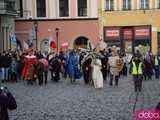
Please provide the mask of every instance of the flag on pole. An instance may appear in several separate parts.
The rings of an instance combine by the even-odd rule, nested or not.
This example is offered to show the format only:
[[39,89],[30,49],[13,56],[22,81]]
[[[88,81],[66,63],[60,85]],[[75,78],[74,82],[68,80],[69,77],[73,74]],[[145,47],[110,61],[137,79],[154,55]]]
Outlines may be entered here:
[[33,41],[30,37],[27,42],[28,46],[28,48],[32,48],[33,46]]
[[31,29],[29,33],[28,42],[27,40],[28,48],[32,48],[33,46],[34,33],[34,29]]
[[16,47],[16,50],[21,50],[22,47],[20,42],[17,38],[15,33],[14,32],[10,34],[10,40],[12,44]]
[[49,44],[50,48],[54,49],[57,48],[56,44],[55,40],[56,42],[56,37],[55,36],[51,36],[49,39]]
[[17,39],[17,50],[22,50],[22,46],[20,41],[21,40]]
[[28,49],[28,45],[27,42],[23,41],[23,45],[24,49]]
[[15,33],[11,33],[10,37],[11,43],[17,46],[17,41]]

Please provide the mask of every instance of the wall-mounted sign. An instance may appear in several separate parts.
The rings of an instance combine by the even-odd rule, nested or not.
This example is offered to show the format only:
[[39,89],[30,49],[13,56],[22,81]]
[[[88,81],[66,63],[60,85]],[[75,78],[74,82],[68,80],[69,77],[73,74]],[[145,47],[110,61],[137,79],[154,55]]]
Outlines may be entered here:
[[123,36],[125,40],[132,40],[133,34],[133,33],[132,29],[123,29]]
[[150,37],[150,27],[135,27],[135,38],[138,39],[149,39]]
[[135,35],[138,36],[148,36],[149,34],[149,29],[136,29],[135,31]]
[[106,36],[109,37],[119,37],[119,33],[120,35],[119,30],[106,30]]
[[120,29],[118,28],[113,28],[109,27],[108,29],[106,26],[104,33],[105,37],[105,41],[112,40],[119,40],[120,38]]

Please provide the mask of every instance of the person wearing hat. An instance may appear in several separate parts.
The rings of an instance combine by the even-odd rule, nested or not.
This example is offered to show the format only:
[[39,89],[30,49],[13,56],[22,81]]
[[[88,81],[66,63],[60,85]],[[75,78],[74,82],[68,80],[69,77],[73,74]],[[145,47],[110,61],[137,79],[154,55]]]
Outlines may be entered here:
[[29,55],[25,56],[24,61],[24,66],[22,74],[24,81],[25,79],[28,83],[29,84],[33,84],[34,81],[36,76],[35,74],[34,67],[33,65],[37,63],[37,59],[35,55],[34,54],[33,48],[32,50],[31,48],[28,52],[28,54]]
[[135,92],[141,92],[142,90],[142,86],[143,72],[143,64],[141,58],[140,59],[139,55],[135,54],[132,60],[132,73],[134,84],[134,88]]

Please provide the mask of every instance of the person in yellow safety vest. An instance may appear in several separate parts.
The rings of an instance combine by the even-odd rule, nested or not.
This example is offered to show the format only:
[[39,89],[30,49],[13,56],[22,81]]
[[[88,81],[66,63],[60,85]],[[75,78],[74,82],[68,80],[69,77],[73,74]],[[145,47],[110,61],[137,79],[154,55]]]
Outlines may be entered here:
[[141,60],[139,60],[141,59],[136,56],[137,57],[133,58],[132,63],[132,72],[134,83],[134,88],[135,92],[139,92],[137,91],[141,92],[142,90],[142,86],[143,72],[143,64]]

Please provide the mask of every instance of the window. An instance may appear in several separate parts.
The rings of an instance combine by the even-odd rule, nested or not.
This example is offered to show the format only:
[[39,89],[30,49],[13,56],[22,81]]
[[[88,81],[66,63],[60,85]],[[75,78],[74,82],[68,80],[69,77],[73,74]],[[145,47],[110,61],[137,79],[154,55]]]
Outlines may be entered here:
[[114,0],[106,0],[106,10],[109,11],[113,11],[114,9]]
[[140,0],[141,4],[140,2],[140,9],[149,9],[149,0]]
[[69,16],[69,1],[67,0],[59,0],[59,11],[60,17],[65,17]]
[[23,0],[20,0],[20,17],[23,17]]
[[37,17],[46,17],[46,1],[44,0],[39,0],[35,1],[37,2]]
[[131,0],[123,0],[123,10],[131,10]]
[[78,0],[78,16],[87,16],[87,0]]

